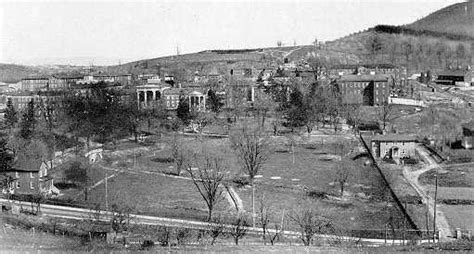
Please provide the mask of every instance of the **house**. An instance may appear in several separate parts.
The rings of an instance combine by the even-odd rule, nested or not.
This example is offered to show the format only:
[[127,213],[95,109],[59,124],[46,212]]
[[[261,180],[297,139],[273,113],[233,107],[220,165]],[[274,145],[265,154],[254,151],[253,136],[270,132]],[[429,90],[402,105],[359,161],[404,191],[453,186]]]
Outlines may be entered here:
[[463,134],[463,136],[461,144],[465,149],[471,149],[473,148],[474,140],[474,120],[472,120],[469,122],[461,125]]
[[386,135],[378,135],[374,137],[371,141],[372,153],[375,158],[385,158],[392,159],[396,161],[402,158],[411,157],[415,157],[415,151],[417,140],[415,137],[407,135],[391,134]]
[[472,81],[472,74],[470,70],[447,70],[438,74],[437,79],[434,81],[438,84],[455,86],[470,86]]
[[9,192],[12,194],[24,194],[28,195],[37,194],[57,194],[60,192],[53,186],[53,180],[48,174],[48,165],[44,162],[38,160],[30,159],[18,159],[15,163],[11,169],[6,173],[11,177],[12,181],[9,185],[8,189],[4,190],[4,192]]
[[390,95],[389,78],[385,75],[345,75],[336,80],[336,87],[337,91],[341,94],[344,102],[350,104],[359,104],[375,106],[378,105],[382,105],[388,102],[388,99]]

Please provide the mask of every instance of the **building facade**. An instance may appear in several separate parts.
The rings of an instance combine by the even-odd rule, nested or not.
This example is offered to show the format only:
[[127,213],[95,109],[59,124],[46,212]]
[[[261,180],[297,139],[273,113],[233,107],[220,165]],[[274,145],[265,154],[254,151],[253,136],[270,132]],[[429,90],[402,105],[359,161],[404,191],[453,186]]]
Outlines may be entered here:
[[388,99],[390,95],[390,89],[389,78],[384,75],[346,75],[340,77],[336,82],[338,92],[340,93],[344,102],[350,104],[360,104],[374,106],[382,105],[388,103]]
[[447,70],[438,74],[437,78],[435,81],[437,84],[457,86],[470,86],[472,81],[471,75],[472,75],[471,71],[469,70]]
[[11,194],[24,194],[28,195],[39,194],[53,194],[56,188],[54,186],[52,177],[49,176],[48,171],[48,167],[45,162],[31,161],[23,161],[15,163],[13,169],[9,170],[7,174],[11,177],[12,180],[7,187],[3,192],[7,192]]
[[382,135],[376,136],[371,140],[372,152],[374,157],[383,159],[385,158],[397,160],[401,158],[410,158],[415,156],[415,151],[417,140],[416,138],[411,136],[403,135],[389,134],[391,135]]
[[461,143],[462,147],[463,147],[466,149],[472,149],[474,146],[474,120],[471,121],[462,125],[462,129],[463,135]]

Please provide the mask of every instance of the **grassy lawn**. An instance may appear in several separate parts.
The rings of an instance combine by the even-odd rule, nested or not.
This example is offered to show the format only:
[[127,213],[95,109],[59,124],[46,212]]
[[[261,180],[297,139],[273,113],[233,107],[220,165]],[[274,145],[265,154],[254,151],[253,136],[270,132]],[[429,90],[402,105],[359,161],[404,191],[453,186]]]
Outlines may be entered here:
[[[474,188],[474,168],[471,166],[452,166],[438,170],[438,186],[445,187],[461,187]],[[427,185],[434,185],[436,177],[436,168],[425,173],[420,176],[420,183]]]
[[[265,196],[273,211],[273,221],[280,222],[283,213],[288,214],[300,206],[311,206],[331,218],[340,226],[346,229],[384,229],[389,220],[400,218],[401,214],[391,202],[379,201],[386,191],[378,172],[372,166],[364,166],[364,159],[356,161],[357,165],[351,172],[345,187],[344,196],[340,197],[340,187],[335,181],[334,164],[341,152],[338,143],[345,140],[349,152],[353,150],[353,155],[357,154],[358,145],[351,134],[332,136],[313,136],[309,139],[305,134],[297,138],[292,153],[288,138],[282,136],[271,139],[272,152],[256,180],[256,193],[258,197]],[[122,153],[116,152],[111,156],[112,162],[99,162],[110,167],[127,169],[108,180],[108,202],[109,206],[115,203],[133,208],[133,212],[167,217],[205,220],[207,213],[207,207],[191,181],[159,175],[164,172],[174,172],[172,161],[167,160],[170,156],[173,137],[169,135],[163,137],[148,151],[137,153]],[[243,176],[238,159],[227,138],[181,137],[180,139],[191,158],[194,152],[204,152],[224,158],[229,174],[229,179],[238,176]],[[89,193],[88,204],[105,203],[105,186],[101,183]],[[251,212],[251,188],[234,186],[243,202],[243,206],[246,212]],[[217,208],[218,213],[236,212],[225,198],[224,198]],[[90,176],[94,183],[105,178],[105,170],[96,167]],[[290,228],[295,229],[294,223],[288,223]],[[413,211],[421,210],[413,204]],[[116,172],[108,171],[109,175]],[[188,176],[185,171],[182,176]],[[131,148],[127,144],[124,148]],[[308,193],[315,194],[309,197]]]
[[[17,252],[22,253],[56,252],[60,253],[66,251],[72,251],[82,247],[79,239],[53,235],[45,232],[28,230],[15,227],[4,226],[0,233],[0,252],[5,253]],[[2,216],[0,216],[0,224],[5,226],[5,223]]]
[[474,230],[474,205],[442,205],[442,210],[448,221],[448,222],[453,229],[459,228],[463,229]]

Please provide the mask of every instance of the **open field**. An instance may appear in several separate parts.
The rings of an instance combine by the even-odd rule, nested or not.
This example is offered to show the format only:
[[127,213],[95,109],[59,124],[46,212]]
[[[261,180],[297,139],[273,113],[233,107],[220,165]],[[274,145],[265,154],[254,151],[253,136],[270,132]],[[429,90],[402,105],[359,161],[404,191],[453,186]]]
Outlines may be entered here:
[[469,230],[474,231],[474,205],[442,205],[441,208],[447,218],[449,223],[453,230],[457,228],[465,229]]
[[[438,186],[445,187],[461,187],[474,188],[474,168],[471,166],[462,166],[460,167],[453,166],[445,168],[438,170]],[[426,172],[420,176],[420,183],[427,185],[434,185],[436,177],[436,168]]]
[[[351,155],[357,155],[359,147],[352,134],[339,134],[334,136],[330,135],[314,136],[308,138],[305,134],[297,138],[292,152],[289,139],[282,136],[272,138],[272,153],[256,180],[256,207],[258,207],[260,197],[264,196],[272,210],[272,221],[276,222],[281,221],[282,215],[294,212],[300,206],[311,206],[330,218],[345,229],[384,229],[389,220],[399,220],[401,215],[392,202],[381,201],[386,190],[377,171],[372,166],[364,166],[365,159],[357,160],[345,187],[344,196],[340,197],[340,186],[335,182],[334,165],[340,155],[340,148],[336,143],[344,140]],[[115,203],[133,208],[133,212],[167,217],[206,220],[207,210],[204,202],[190,180],[177,178],[170,174],[175,173],[174,164],[170,161],[172,136],[165,136],[158,139],[154,145],[138,152],[134,152],[133,145],[118,145],[126,150],[109,153],[107,161],[103,160],[93,167],[97,169],[91,176],[92,182],[101,181],[105,176],[105,169],[100,168],[100,164],[116,170],[108,170],[108,175],[118,174],[108,180],[108,206]],[[231,181],[235,177],[243,177],[236,154],[230,147],[230,141],[226,138],[187,137],[180,136],[179,140],[184,144],[190,156],[197,151],[204,151],[224,158],[229,172],[228,178],[242,201],[245,212],[251,212],[251,190],[249,186],[240,187]],[[89,192],[88,204],[105,203],[105,187],[103,182]],[[216,209],[219,214],[232,212],[236,210],[229,201],[223,198]],[[420,225],[424,214],[423,206],[409,204],[411,211],[420,216]],[[77,200],[82,202],[84,196],[79,191],[75,194],[81,196]],[[288,223],[289,228],[294,228],[294,223]],[[187,177],[187,173],[182,171],[182,176]]]

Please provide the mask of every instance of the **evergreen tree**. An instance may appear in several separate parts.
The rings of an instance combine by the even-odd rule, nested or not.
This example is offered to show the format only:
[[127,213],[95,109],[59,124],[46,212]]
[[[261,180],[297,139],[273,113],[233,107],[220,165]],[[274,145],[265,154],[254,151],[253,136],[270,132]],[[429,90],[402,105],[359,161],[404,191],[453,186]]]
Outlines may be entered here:
[[11,99],[10,97],[7,102],[4,118],[7,126],[8,127],[11,129],[13,128],[18,121],[18,116],[17,112],[13,106]]
[[188,101],[185,96],[181,96],[180,99],[177,109],[177,116],[185,125],[189,124],[189,122],[191,118],[190,109]]
[[209,106],[212,112],[218,113],[222,107],[223,105],[219,98],[213,90],[211,88],[208,93],[208,100]]
[[36,123],[35,114],[35,108],[34,101],[33,99],[28,102],[26,109],[22,116],[22,120],[20,124],[21,129],[20,130],[20,135],[23,139],[28,140],[30,140],[34,132]]
[[286,118],[286,122],[285,125],[293,130],[296,128],[303,126],[305,123],[306,115],[304,101],[304,97],[300,90],[298,89],[294,89],[290,95],[289,106],[287,110]]
[[14,158],[12,152],[7,146],[7,142],[5,139],[1,139],[0,142],[0,172],[4,172],[9,170],[11,169]]

